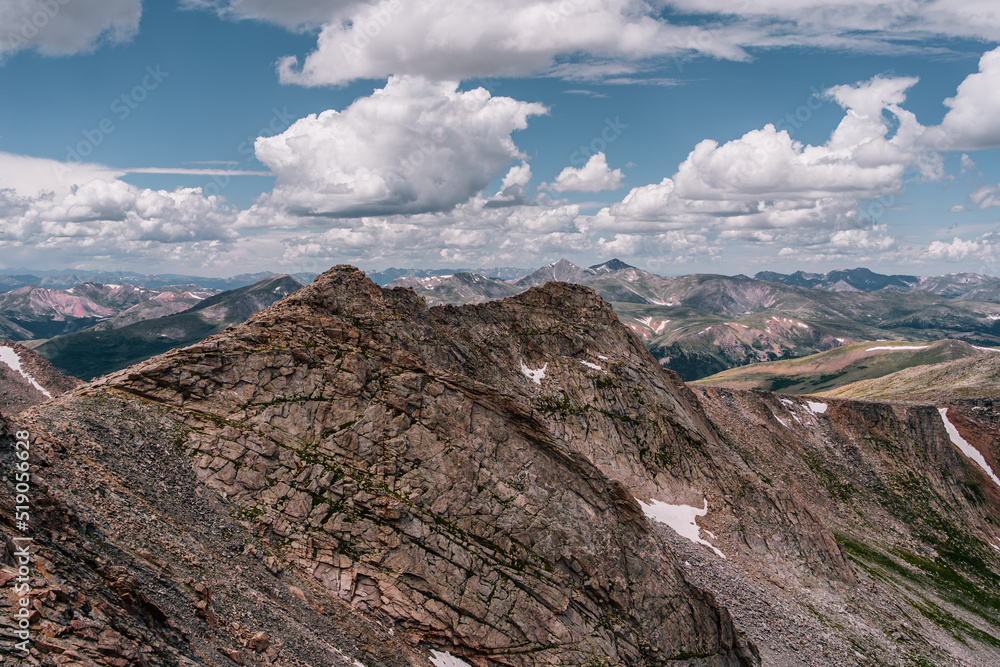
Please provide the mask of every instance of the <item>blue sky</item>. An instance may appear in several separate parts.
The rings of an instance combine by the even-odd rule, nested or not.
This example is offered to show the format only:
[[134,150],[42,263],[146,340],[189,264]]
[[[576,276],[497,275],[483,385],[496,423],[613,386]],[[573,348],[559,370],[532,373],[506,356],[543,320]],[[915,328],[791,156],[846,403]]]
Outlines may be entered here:
[[494,2],[299,0],[279,4],[262,0],[15,0],[0,10],[0,268],[74,268],[230,275],[247,271],[318,271],[343,261],[371,269],[399,266],[535,266],[564,257],[584,265],[616,257],[663,274],[858,267],[920,274],[968,271],[999,274],[1000,143],[1000,9],[985,0],[862,2],[698,0],[522,0]]

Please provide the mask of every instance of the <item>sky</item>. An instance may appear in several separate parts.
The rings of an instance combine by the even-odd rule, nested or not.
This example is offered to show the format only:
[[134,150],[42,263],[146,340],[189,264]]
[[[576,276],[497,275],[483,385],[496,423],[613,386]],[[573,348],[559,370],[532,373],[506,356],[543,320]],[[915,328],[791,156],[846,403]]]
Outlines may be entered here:
[[343,262],[369,270],[397,267],[535,267],[563,258],[585,266],[616,258],[661,274],[817,271],[865,266],[876,271],[928,275],[966,271],[1000,276],[1000,5],[994,0],[422,0],[158,0],[0,0],[0,269],[73,269],[227,276],[253,271],[317,272]]

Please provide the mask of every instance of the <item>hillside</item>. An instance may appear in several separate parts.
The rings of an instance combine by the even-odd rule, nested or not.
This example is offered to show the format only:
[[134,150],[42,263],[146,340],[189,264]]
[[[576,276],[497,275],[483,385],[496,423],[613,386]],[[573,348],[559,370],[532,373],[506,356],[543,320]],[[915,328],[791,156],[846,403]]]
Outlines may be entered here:
[[[352,267],[335,267],[309,285],[229,330],[110,375],[0,423],[2,477],[12,479],[12,432],[26,430],[33,437],[38,504],[32,537],[45,565],[36,578],[33,602],[54,636],[37,641],[38,660],[71,651],[100,665],[348,665],[528,667],[611,664],[701,667],[920,665],[987,667],[1000,662],[1000,486],[989,476],[1000,467],[997,404],[920,406],[791,397],[710,387],[691,388],[661,366],[590,288],[553,282],[503,300],[434,309],[408,289],[382,290]],[[12,493],[1,493],[0,533],[14,537]]]
[[62,374],[45,358],[15,341],[0,339],[0,414],[13,415],[26,408],[67,392],[82,384],[77,380]]
[[37,346],[35,350],[51,361],[54,366],[64,373],[87,381],[110,372],[124,368],[171,349],[195,343],[230,326],[244,321],[253,314],[300,288],[302,284],[290,276],[271,276],[251,285],[220,293],[197,302],[195,306],[181,312],[154,319],[147,319],[113,329],[103,330],[97,327],[53,338]]
[[848,398],[913,401],[936,403],[960,401],[983,398],[994,399],[1000,397],[1000,355],[996,352],[986,352],[982,354],[935,364],[906,369],[874,379],[858,381],[825,391],[826,395]]
[[912,367],[932,365],[970,357],[982,361],[996,353],[953,340],[943,340],[931,343],[875,341],[849,344],[824,352],[794,359],[755,364],[732,369],[695,381],[699,385],[771,391],[792,394],[809,394],[828,391],[850,383],[881,377]]

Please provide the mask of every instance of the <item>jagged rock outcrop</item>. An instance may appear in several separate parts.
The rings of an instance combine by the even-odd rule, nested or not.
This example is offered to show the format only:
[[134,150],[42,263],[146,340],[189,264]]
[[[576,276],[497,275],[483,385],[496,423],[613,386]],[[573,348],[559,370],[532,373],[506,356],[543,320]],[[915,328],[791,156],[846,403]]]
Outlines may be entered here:
[[10,340],[0,339],[0,414],[13,415],[30,406],[35,405],[53,396],[60,395],[82,384],[79,380],[62,374],[46,359],[37,353],[20,344]]
[[[121,488],[140,495],[157,491],[133,488],[146,474],[155,480],[161,466],[171,469],[167,489],[216,489],[218,502],[253,530],[252,545],[264,566],[306,573],[345,609],[393,622],[413,644],[443,648],[475,664],[586,664],[755,665],[759,660],[711,594],[689,585],[677,559],[644,516],[632,495],[654,496],[654,456],[673,447],[707,445],[680,389],[621,325],[610,308],[588,289],[560,284],[480,307],[428,309],[421,299],[406,290],[383,291],[354,269],[340,267],[236,329],[106,378],[27,417],[25,424],[64,447],[57,463],[61,491],[100,515],[111,510],[91,498],[97,479],[79,468],[84,455],[129,469]],[[655,382],[648,394],[664,412],[646,421],[614,372],[592,372],[605,355],[630,385],[641,379]],[[175,521],[176,504],[142,499],[159,523]],[[521,369],[545,368],[551,377],[566,376],[561,394],[551,382],[534,383]],[[597,404],[592,414],[563,407],[588,397]],[[601,428],[605,440],[576,438],[579,429]],[[130,516],[128,532],[146,530],[141,519]],[[655,440],[645,452],[635,437],[640,433]],[[169,549],[171,531],[161,526],[165,541],[155,551]]]

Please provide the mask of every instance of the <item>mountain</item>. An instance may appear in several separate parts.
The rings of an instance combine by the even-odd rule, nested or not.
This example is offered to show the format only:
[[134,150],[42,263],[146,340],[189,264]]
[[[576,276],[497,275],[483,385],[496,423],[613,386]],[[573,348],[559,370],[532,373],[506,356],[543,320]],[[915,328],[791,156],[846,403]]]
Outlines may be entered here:
[[597,270],[580,267],[564,259],[562,259],[554,263],[546,265],[527,275],[513,282],[514,285],[525,289],[529,287],[542,285],[550,281],[559,281],[580,284],[587,278],[597,275]]
[[697,385],[763,390],[794,394],[809,394],[828,391],[858,381],[882,377],[904,369],[944,363],[972,356],[982,361],[996,353],[953,340],[943,340],[931,343],[893,342],[865,342],[846,345],[821,353],[793,359],[754,364],[735,368],[695,381]]
[[[176,274],[145,275],[133,272],[117,271],[84,271],[68,269],[43,271],[31,271],[21,268],[15,269],[0,270],[0,293],[19,287],[29,285],[40,286],[56,290],[63,290],[85,283],[128,285],[161,291],[172,291],[164,288],[180,285],[194,285],[196,290],[229,290],[248,286],[275,273],[269,271],[243,274],[226,278],[217,278]],[[302,282],[308,282],[316,276],[312,273],[296,273],[291,276]]]
[[[797,286],[739,276],[700,274],[665,278],[614,260],[585,269],[563,259],[510,284],[521,289],[558,279],[588,286],[613,305],[618,314],[643,340],[657,359],[689,381],[748,364],[800,357],[829,350],[849,342],[883,339],[894,340],[932,341],[950,338],[981,346],[1000,345],[1000,304],[968,299],[957,300],[923,291],[904,292],[897,289],[834,291]],[[432,289],[416,282],[406,284],[433,302],[470,303],[494,298],[485,290]],[[870,270],[848,272],[855,283],[879,284]],[[499,295],[503,294],[498,282],[480,282]],[[892,277],[901,283],[906,276]]]
[[[496,302],[434,309],[409,289],[381,289],[352,267],[337,267],[236,327],[112,374],[0,424],[0,474],[9,491],[0,494],[0,528],[6,541],[20,535],[13,521],[13,434],[28,431],[34,444],[32,539],[44,562],[32,581],[38,656],[111,664],[468,665],[521,667],[610,664],[703,667],[774,665],[996,665],[1000,659],[1000,486],[986,469],[1000,469],[997,404],[895,405],[688,386],[656,361],[607,304],[587,287],[554,282]],[[12,652],[10,634],[0,637],[0,651]],[[0,598],[10,619],[13,596]],[[9,557],[0,576],[14,577]]]
[[920,290],[948,298],[961,298],[987,301],[1000,302],[1000,278],[981,274],[961,273],[930,277],[920,277],[909,275],[887,275],[875,273],[864,267],[848,270],[837,270],[822,274],[799,271],[792,274],[785,274],[769,271],[758,272],[754,277],[758,280],[774,282],[787,285],[832,291],[853,291],[872,292],[882,290],[892,290],[907,292]]
[[448,276],[456,274],[474,274],[502,281],[512,280],[522,277],[532,271],[528,269],[509,267],[493,267],[495,268],[421,269],[412,269],[391,268],[380,271],[371,271],[367,273],[367,277],[380,286],[385,286],[397,280],[407,278],[431,278],[437,276]]
[[142,302],[124,310],[112,317],[102,320],[88,328],[89,331],[105,331],[119,328],[145,320],[155,319],[182,312],[196,305],[203,300],[217,294],[217,290],[207,290],[198,286],[169,286],[150,299]]
[[427,299],[429,305],[436,305],[446,303],[479,303],[511,296],[524,290],[504,281],[488,278],[474,273],[455,273],[457,274],[426,277],[413,277],[399,278],[389,283],[387,287],[393,288],[397,287],[414,289]]
[[[1000,355],[995,351],[983,350],[982,354],[905,369],[873,379],[861,380],[826,390],[826,395],[861,399],[898,400],[925,402],[963,402],[985,398],[995,400],[1000,397]],[[972,409],[982,409],[981,405]]]
[[784,274],[768,271],[757,273],[754,277],[759,280],[782,283],[788,285],[833,291],[855,291],[870,292],[888,289],[893,290],[909,291],[920,288],[921,278],[909,275],[887,275],[875,273],[866,268],[860,267],[848,270],[837,270],[822,274],[808,273],[801,271],[790,274]]
[[230,326],[244,321],[253,314],[302,287],[301,283],[287,275],[266,277],[252,285],[220,293],[199,301],[192,307],[181,312],[154,319],[148,319],[105,331],[97,327],[52,338],[36,347],[36,351],[48,358],[56,368],[69,375],[86,380],[123,368],[170,349],[195,343]]
[[92,325],[101,319],[113,316],[119,312],[156,296],[155,291],[130,285],[82,283],[65,290],[53,289],[37,286],[18,287],[0,295],[0,314],[20,327],[30,332],[30,338],[45,338],[82,329]]
[[28,407],[71,390],[81,384],[78,380],[64,375],[54,368],[45,358],[31,350],[13,341],[0,339],[0,414],[13,415]]

